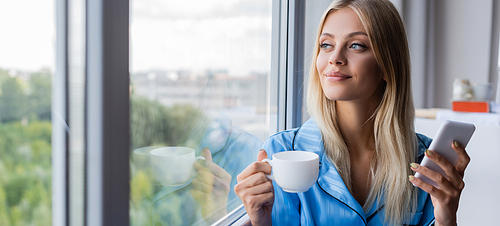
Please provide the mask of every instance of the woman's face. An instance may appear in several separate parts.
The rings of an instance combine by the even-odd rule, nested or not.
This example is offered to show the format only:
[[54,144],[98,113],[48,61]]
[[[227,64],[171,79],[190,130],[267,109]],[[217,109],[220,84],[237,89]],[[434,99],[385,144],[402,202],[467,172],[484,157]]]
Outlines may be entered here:
[[316,64],[322,87],[325,94],[330,100],[345,101],[378,101],[380,92],[376,92],[383,80],[382,74],[379,68],[374,55],[366,32],[361,22],[356,13],[352,9],[346,9],[338,10],[330,14],[326,19],[319,39],[320,51],[318,55]]

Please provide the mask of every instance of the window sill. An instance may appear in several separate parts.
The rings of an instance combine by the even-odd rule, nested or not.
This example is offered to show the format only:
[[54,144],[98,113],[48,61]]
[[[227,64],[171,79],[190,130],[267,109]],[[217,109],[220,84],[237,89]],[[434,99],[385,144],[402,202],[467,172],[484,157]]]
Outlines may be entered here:
[[246,213],[246,211],[243,205],[240,205],[240,206],[212,225],[213,226],[221,226],[230,225],[237,226],[250,225],[250,221],[249,217]]

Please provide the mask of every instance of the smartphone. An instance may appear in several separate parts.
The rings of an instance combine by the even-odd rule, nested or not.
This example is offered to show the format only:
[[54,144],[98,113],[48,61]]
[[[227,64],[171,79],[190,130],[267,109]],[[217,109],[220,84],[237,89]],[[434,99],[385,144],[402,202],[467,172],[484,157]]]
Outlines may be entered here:
[[[474,124],[452,121],[447,120],[442,124],[437,132],[435,137],[431,143],[428,149],[436,152],[444,157],[449,161],[455,165],[457,164],[458,160],[458,155],[455,151],[451,146],[454,140],[458,141],[462,146],[466,147],[473,134],[475,130]],[[431,160],[425,155],[420,165],[424,166],[434,171],[446,176],[446,174],[442,168]],[[425,182],[432,185],[437,188],[439,188],[438,184],[427,177],[417,172],[414,176]]]

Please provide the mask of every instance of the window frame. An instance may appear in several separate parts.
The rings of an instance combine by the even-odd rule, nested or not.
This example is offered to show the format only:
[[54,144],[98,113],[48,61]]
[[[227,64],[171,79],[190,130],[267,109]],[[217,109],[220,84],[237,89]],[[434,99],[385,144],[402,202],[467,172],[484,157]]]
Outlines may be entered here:
[[[130,149],[129,78],[129,19],[130,4],[129,0],[86,0],[86,13],[85,102],[85,175],[84,202],[81,207],[84,211],[85,225],[129,225],[130,169],[129,161],[130,153],[126,150]],[[305,2],[298,0],[273,0],[272,5],[272,47],[270,83],[270,106],[278,106],[276,123],[270,123],[272,133],[299,126],[302,122],[303,84],[304,73],[303,60]],[[56,72],[53,79],[53,103],[52,110],[55,116],[53,120],[53,213],[53,226],[69,225],[72,206],[68,197],[72,189],[69,183],[70,174],[67,169],[71,168],[69,158],[68,95],[71,91],[68,87],[68,10],[68,5],[71,0],[56,0]],[[219,221],[227,224],[240,222],[248,218],[242,205],[241,206]]]
[[87,119],[86,126],[86,141],[87,151],[86,178],[87,196],[86,217],[87,225],[129,225],[130,170],[129,157],[130,141],[129,64],[129,0],[87,0],[87,86],[86,93],[87,97],[86,106]]
[[52,79],[52,104],[51,108],[52,114],[52,200],[52,221],[54,226],[68,225],[67,206],[67,154],[68,132],[65,128],[68,122],[67,117],[67,76],[68,72],[67,61],[67,16],[67,0],[56,0],[55,3],[56,21],[55,19],[56,27],[56,71]]
[[297,0],[273,0],[272,15],[273,24],[272,31],[272,55],[271,59],[272,63],[271,72],[271,86],[278,87],[277,92],[272,92],[271,101],[277,101],[278,109],[278,126],[277,131],[291,129],[302,125],[302,116],[304,81],[304,38],[305,16],[305,1]]
[[85,174],[84,203],[72,205],[69,195],[73,189],[69,183],[71,163],[69,159],[70,136],[69,131],[71,124],[68,120],[69,110],[69,91],[68,80],[69,76],[68,45],[71,41],[68,34],[69,12],[69,5],[71,0],[56,0],[56,72],[53,78],[53,133],[52,137],[53,145],[53,197],[53,209],[52,213],[53,225],[58,226],[69,225],[72,219],[71,208],[82,208],[84,216],[84,221],[81,225],[129,225],[129,198],[130,194],[129,175],[129,151],[122,151],[130,149],[129,117],[129,0],[86,0],[86,35],[85,80],[86,80],[84,109],[85,131]]

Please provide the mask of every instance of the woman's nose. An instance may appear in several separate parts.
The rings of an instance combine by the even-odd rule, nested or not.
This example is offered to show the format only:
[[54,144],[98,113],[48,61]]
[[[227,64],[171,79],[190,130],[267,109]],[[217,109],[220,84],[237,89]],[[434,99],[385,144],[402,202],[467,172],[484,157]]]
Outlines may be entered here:
[[347,64],[347,59],[346,59],[344,54],[342,50],[343,49],[336,49],[332,54],[329,59],[329,64],[331,65],[335,64],[336,65],[342,66]]

